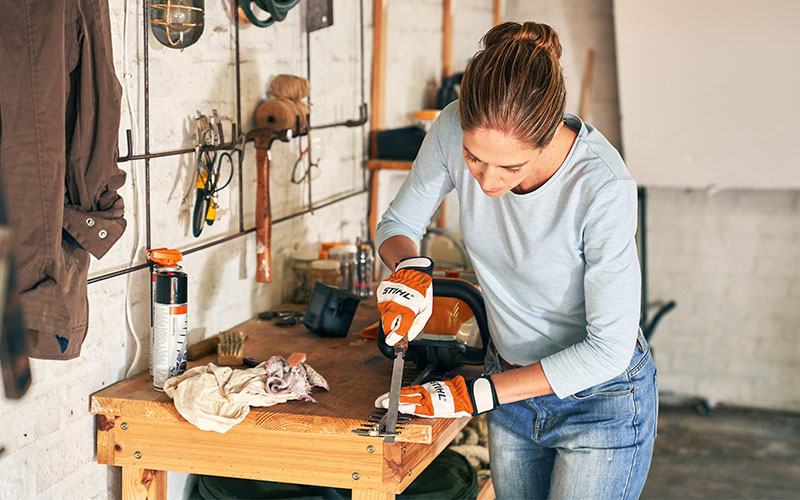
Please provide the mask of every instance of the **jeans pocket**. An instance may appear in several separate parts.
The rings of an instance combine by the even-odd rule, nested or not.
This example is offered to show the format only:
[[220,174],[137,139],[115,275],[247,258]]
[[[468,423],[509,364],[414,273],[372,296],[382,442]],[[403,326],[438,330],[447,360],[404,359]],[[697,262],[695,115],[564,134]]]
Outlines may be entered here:
[[627,395],[633,392],[634,386],[627,376],[627,371],[622,374],[610,380],[571,395],[571,398],[575,400],[582,400],[599,397],[615,397]]

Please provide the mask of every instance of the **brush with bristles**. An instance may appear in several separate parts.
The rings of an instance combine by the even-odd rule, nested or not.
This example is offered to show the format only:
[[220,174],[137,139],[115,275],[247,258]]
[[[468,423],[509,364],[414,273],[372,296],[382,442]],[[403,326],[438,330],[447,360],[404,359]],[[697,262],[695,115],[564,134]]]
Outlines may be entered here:
[[224,331],[219,334],[219,344],[217,345],[218,361],[218,365],[241,365],[244,355],[243,346],[245,337],[243,332],[231,331]]

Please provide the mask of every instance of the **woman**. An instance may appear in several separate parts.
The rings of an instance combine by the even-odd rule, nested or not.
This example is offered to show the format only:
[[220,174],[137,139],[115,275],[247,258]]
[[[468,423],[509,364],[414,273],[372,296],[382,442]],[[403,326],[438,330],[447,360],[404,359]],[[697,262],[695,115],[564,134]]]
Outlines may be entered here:
[[[459,101],[445,108],[427,136],[406,182],[384,215],[376,234],[381,258],[395,272],[379,286],[378,301],[389,344],[416,337],[430,315],[432,260],[418,255],[417,245],[435,209],[449,191],[456,188],[460,206],[460,228],[486,303],[491,340],[482,377],[467,381],[460,376],[402,390],[400,411],[428,417],[454,417],[489,412],[490,461],[496,498],[638,498],[645,482],[656,432],[657,394],[654,362],[639,329],[640,274],[635,244],[637,189],[619,154],[597,130],[565,111],[565,87],[560,65],[561,47],[556,33],[547,25],[528,22],[499,24],[483,37],[483,48],[466,67]],[[375,405],[388,406],[385,394]]]

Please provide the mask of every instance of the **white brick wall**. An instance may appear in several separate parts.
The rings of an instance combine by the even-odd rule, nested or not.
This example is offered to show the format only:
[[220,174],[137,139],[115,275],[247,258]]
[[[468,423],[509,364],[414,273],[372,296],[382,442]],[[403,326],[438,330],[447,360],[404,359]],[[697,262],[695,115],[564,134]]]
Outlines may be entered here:
[[[32,360],[33,387],[20,402],[0,398],[0,445],[6,448],[0,459],[0,499],[100,499],[120,497],[120,469],[96,464],[94,418],[89,411],[89,395],[121,379],[134,358],[135,346],[125,320],[126,290],[137,335],[147,345],[149,322],[149,287],[146,270],[89,285],[90,327],[80,358],[68,361]],[[273,226],[274,284],[254,283],[254,234],[185,256],[184,266],[189,276],[189,341],[196,341],[230,327],[280,303],[285,290],[285,258],[294,246],[333,240],[353,240],[364,232],[367,198],[364,194]],[[191,146],[191,117],[215,108],[224,119],[235,120],[234,40],[224,2],[206,2],[206,25],[202,39],[182,52],[166,49],[150,36],[151,152]],[[423,102],[422,89],[440,78],[441,8],[439,0],[388,1],[391,18],[387,112],[398,125],[406,125],[408,111],[420,108],[413,102]],[[335,0],[334,26],[311,34],[311,66],[312,123],[321,124],[355,118],[360,103],[358,3],[351,0]],[[220,219],[197,239],[192,237],[188,217],[193,202],[192,157],[188,156],[151,160],[152,245],[189,248],[238,231],[238,178],[220,196]],[[244,26],[241,32],[241,103],[245,130],[252,126],[251,116],[273,75],[281,73],[307,74],[303,2],[283,22],[265,29]],[[363,188],[361,165],[363,130],[338,128],[313,132],[315,159],[321,154],[320,169],[314,176],[313,191],[315,203]],[[122,164],[130,177],[121,192],[127,204],[128,231],[102,261],[92,261],[91,276],[129,266],[136,233],[140,236],[133,263],[143,263],[144,235],[144,179],[142,162]],[[274,144],[271,171],[273,219],[303,210],[308,196],[305,188],[288,182],[298,149],[297,141]],[[142,152],[142,107],[141,0],[129,2],[128,67],[131,78],[131,103],[139,124],[135,152]],[[253,226],[255,185],[254,150],[249,146],[244,167],[244,219],[246,228]],[[123,2],[111,1],[111,23],[118,77],[122,80]],[[487,9],[475,0],[461,6],[456,22],[481,23]],[[370,78],[372,2],[365,0],[366,79]],[[169,474],[169,498],[185,497],[185,475]],[[124,101],[120,142],[131,122]],[[143,351],[134,371],[147,370],[147,350]],[[184,193],[191,192],[191,203],[183,203]],[[136,169],[136,187],[132,182],[131,168]],[[138,206],[134,201],[134,189],[139,193]]]
[[800,192],[728,190],[710,194],[701,190],[649,189],[648,194],[648,250],[650,299],[676,300],[679,306],[662,320],[652,339],[659,370],[659,381],[661,390],[706,397],[712,402],[795,411],[800,410],[800,387],[795,379],[800,365],[800,266],[797,249],[800,244]]

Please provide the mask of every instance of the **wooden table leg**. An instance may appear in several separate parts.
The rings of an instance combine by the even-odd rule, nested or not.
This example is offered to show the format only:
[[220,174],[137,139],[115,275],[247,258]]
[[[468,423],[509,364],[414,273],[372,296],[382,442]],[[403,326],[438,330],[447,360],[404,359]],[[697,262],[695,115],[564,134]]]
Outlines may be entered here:
[[495,500],[495,492],[494,492],[492,479],[490,476],[482,486],[481,486],[477,496],[477,500]]
[[379,490],[363,489],[352,489],[352,500],[392,500],[395,498],[395,494]]
[[167,472],[165,471],[139,468],[131,466],[122,466],[122,500],[167,500]]

